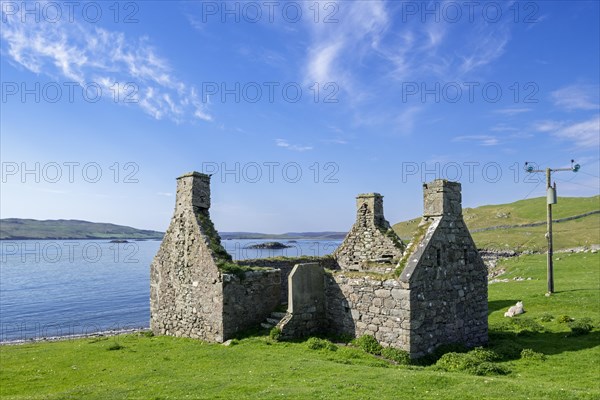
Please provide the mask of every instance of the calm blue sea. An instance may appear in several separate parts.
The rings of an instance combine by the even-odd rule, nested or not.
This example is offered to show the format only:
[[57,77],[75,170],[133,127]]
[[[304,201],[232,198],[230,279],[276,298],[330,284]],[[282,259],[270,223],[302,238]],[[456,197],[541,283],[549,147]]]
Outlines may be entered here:
[[[57,241],[5,241],[0,241],[0,341],[24,340],[47,337],[77,335],[114,330],[149,327],[149,266],[160,245],[160,241],[135,241],[119,244],[95,240]],[[323,255],[332,253],[342,242],[333,241],[298,240],[294,243],[282,242],[293,247],[279,250],[264,250],[248,249],[249,245],[261,243],[271,240],[224,240],[223,245],[235,260],[280,256]]]

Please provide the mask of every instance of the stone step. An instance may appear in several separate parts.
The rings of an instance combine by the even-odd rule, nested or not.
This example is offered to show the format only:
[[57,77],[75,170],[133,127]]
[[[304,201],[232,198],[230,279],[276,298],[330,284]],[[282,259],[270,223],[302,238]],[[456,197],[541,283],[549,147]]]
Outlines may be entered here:
[[262,324],[261,322],[261,327],[267,329],[271,329],[276,325],[269,324],[271,323],[264,322]]
[[281,320],[281,319],[272,318],[268,318],[266,319],[267,323],[272,324],[274,326],[278,324]]
[[272,312],[271,314],[271,318],[277,318],[281,320],[282,319],[286,316],[287,313],[285,312]]

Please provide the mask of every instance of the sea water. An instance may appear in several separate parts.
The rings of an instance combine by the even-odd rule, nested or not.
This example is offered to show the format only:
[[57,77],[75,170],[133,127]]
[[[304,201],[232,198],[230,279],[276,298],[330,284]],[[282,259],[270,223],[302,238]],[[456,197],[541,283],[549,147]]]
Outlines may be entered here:
[[[0,341],[25,340],[74,335],[84,335],[99,332],[149,328],[150,315],[149,300],[150,264],[160,245],[160,241],[131,241],[127,243],[111,243],[107,240],[24,240],[20,241],[4,240],[0,242]],[[324,255],[332,253],[342,242],[312,240],[282,241],[288,248],[275,250],[267,249],[252,249],[250,246],[274,240],[233,240],[223,240],[223,245],[235,260],[283,256],[294,257],[304,255]]]

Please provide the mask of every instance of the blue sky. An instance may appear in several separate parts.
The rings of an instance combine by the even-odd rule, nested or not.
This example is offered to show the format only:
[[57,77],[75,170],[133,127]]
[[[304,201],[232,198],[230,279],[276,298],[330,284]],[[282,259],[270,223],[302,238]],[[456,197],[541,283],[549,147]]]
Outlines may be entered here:
[[386,218],[393,223],[422,214],[421,184],[439,177],[462,181],[464,207],[507,202],[545,195],[541,177],[524,173],[524,161],[534,162],[540,167],[568,167],[573,157],[582,167],[579,173],[561,172],[555,175],[559,196],[589,196],[599,194],[599,136],[600,14],[598,1],[473,2],[451,1],[411,2],[371,0],[367,1],[181,2],[2,2],[1,60],[1,137],[2,183],[0,211],[2,218],[79,219],[166,230],[174,207],[175,177],[191,170],[212,173],[212,217],[219,230],[268,232],[346,230],[354,222],[354,197],[361,192],[383,193]]

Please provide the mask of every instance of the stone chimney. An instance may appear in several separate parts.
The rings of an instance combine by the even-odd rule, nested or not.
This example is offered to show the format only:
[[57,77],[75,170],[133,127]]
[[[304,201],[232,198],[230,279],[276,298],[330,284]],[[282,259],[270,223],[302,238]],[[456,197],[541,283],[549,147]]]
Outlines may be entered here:
[[454,182],[438,179],[423,185],[424,209],[423,217],[454,216],[462,216],[461,195],[461,183]]
[[210,208],[210,176],[208,175],[196,172],[189,172],[177,178],[176,207],[178,209],[185,209],[191,207],[207,210]]
[[389,222],[385,220],[383,209],[383,196],[378,193],[369,193],[365,194],[360,194],[356,197],[357,213],[356,222],[364,226],[369,225],[374,225],[379,228],[388,229],[390,228]]
[[368,270],[382,273],[391,268],[400,258],[405,247],[401,240],[391,229],[389,222],[385,219],[383,211],[383,196],[378,193],[359,194],[356,198],[357,211],[356,221],[344,240],[334,253],[334,257],[342,270]]

